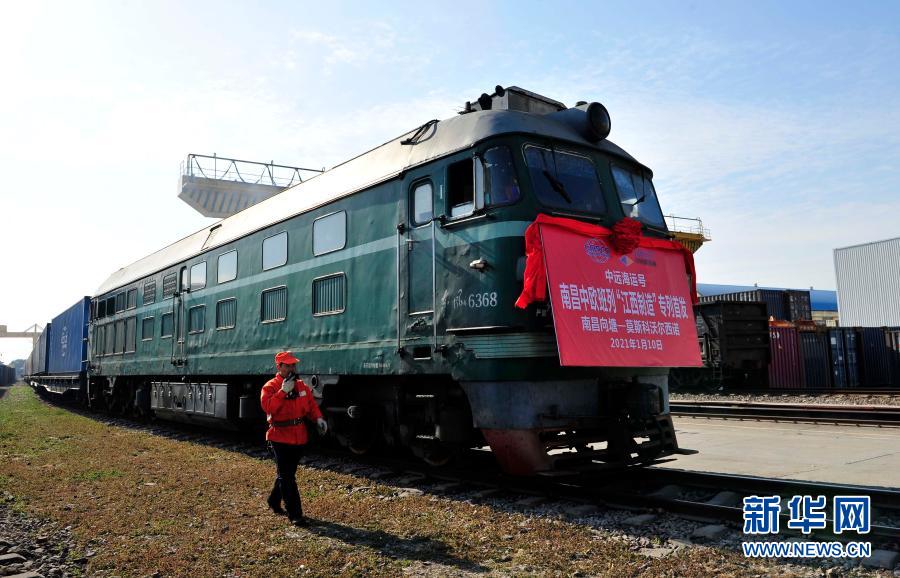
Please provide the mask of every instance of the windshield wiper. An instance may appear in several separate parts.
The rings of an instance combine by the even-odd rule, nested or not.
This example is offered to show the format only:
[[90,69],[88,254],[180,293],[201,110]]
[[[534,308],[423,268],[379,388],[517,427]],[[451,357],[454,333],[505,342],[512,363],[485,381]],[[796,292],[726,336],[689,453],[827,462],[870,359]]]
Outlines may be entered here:
[[558,193],[570,204],[572,204],[572,199],[565,190],[564,184],[557,179],[547,170],[543,169],[543,174],[551,185],[551,188]]

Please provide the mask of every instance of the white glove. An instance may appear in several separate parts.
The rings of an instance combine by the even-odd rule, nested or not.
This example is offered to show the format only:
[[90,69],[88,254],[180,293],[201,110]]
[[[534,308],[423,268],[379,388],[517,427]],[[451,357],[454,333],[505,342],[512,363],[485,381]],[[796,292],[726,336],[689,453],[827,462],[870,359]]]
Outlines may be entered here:
[[326,420],[322,418],[318,418],[317,423],[318,431],[320,435],[324,435],[327,433],[328,427]]
[[295,381],[293,380],[287,381],[289,380],[285,380],[283,383],[281,388],[283,392],[287,394],[291,392],[295,387]]

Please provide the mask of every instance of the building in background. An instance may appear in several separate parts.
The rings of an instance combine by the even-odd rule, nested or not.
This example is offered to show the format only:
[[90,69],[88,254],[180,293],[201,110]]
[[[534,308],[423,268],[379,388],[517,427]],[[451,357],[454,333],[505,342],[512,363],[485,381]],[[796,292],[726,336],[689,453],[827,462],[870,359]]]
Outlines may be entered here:
[[886,240],[834,249],[834,258],[839,308],[840,324],[844,326],[889,327],[900,326],[900,238]]

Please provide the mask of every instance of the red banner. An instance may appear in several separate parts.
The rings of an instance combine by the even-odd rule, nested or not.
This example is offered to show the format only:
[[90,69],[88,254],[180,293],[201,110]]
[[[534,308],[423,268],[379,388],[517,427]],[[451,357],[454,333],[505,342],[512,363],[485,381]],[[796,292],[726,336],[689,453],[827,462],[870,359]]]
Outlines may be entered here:
[[547,282],[549,286],[561,366],[601,366],[656,367],[701,366],[701,361],[692,306],[692,292],[688,285],[685,256],[681,250],[668,246],[670,242],[644,238],[630,254],[618,255],[611,244],[609,230],[589,225],[607,234],[600,237],[586,236],[579,228],[539,224],[535,225],[539,231]]

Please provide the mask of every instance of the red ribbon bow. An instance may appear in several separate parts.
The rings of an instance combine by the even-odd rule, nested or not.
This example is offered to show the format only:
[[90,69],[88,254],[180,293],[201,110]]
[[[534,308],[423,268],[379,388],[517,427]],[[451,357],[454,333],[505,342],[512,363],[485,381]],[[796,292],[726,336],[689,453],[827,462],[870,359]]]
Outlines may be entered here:
[[605,227],[571,219],[539,214],[533,223],[525,231],[526,251],[526,264],[523,289],[515,304],[517,308],[525,309],[531,302],[547,300],[547,287],[546,272],[540,234],[540,226],[553,226],[565,229],[590,237],[607,237],[615,251],[621,254],[627,254],[639,247],[678,251],[683,257],[686,273],[689,277],[691,301],[695,304],[699,302],[696,287],[696,274],[693,255],[684,245],[675,241],[659,239],[642,236],[640,222],[630,218],[626,218],[618,222],[611,230]]

